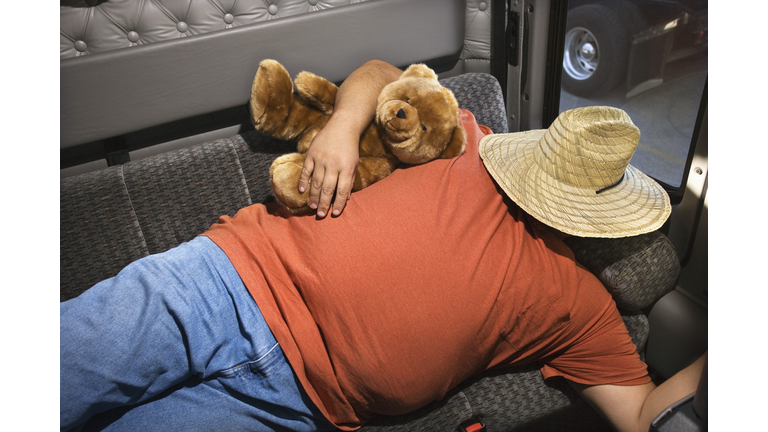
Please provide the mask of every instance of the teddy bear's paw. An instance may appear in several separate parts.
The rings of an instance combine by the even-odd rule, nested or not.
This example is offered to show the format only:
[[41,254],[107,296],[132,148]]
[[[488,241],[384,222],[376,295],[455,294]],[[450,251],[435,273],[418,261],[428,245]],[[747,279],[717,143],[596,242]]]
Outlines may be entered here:
[[298,184],[304,161],[304,155],[297,153],[291,153],[279,157],[273,162],[270,168],[270,176],[273,192],[277,202],[287,209],[293,214],[307,214],[315,211],[309,207],[309,189],[303,193],[298,192]]
[[260,64],[252,85],[250,104],[251,117],[255,128],[261,132],[281,138],[280,133],[289,114],[293,101],[293,84],[290,76],[287,71],[279,62],[272,60],[263,60]]
[[308,103],[327,115],[332,114],[335,103],[336,94],[338,89],[336,85],[327,80],[312,73],[304,71],[298,74],[295,80],[295,84],[298,95]]

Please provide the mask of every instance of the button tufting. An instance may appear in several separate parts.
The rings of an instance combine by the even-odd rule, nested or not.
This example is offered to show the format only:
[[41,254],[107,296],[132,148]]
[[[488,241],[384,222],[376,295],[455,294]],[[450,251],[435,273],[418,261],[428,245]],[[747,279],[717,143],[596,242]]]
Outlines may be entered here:
[[87,45],[84,41],[80,40],[77,40],[74,45],[75,49],[79,52],[83,52],[87,50]]
[[188,29],[188,25],[185,22],[181,21],[179,22],[178,22],[176,27],[179,32],[182,33],[186,33]]
[[232,24],[234,21],[234,16],[230,13],[228,13],[224,15],[224,22],[227,24]]
[[278,6],[273,4],[269,6],[268,11],[271,15],[276,15],[278,12]]
[[480,2],[478,6],[480,11],[485,11],[487,8],[487,3],[485,2]]
[[139,38],[139,37],[138,33],[134,31],[130,31],[127,35],[127,37],[130,42],[134,43],[138,42]]
[[318,0],[309,0],[309,4],[312,6],[316,6],[318,2]]

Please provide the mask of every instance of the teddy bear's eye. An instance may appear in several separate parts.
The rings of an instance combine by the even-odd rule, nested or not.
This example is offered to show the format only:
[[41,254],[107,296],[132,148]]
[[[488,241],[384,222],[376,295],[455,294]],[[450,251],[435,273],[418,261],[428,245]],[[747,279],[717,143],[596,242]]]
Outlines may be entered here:
[[406,103],[410,103],[410,99],[408,96],[406,99]]
[[426,126],[422,124],[421,127],[424,132],[425,130],[426,132],[427,128]]

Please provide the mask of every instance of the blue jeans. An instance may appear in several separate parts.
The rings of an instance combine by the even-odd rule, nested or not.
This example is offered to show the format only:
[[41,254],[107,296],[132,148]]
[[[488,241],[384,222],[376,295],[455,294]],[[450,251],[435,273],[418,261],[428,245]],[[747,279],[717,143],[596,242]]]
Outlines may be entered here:
[[182,431],[266,431],[279,430],[302,431],[335,430],[305,393],[259,310],[226,255],[207,237],[199,237],[167,252],[147,257],[129,265],[115,277],[100,283],[76,298],[60,304],[60,422],[61,430],[79,429],[88,421],[84,429]]

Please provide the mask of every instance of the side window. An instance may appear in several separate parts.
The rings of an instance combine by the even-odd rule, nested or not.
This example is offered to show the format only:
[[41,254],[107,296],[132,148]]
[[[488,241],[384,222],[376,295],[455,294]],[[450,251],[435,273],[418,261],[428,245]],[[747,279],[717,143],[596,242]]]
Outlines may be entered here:
[[670,1],[666,0],[569,0],[566,25],[560,100],[560,112],[581,106],[604,105],[618,107],[627,112],[641,131],[640,143],[630,163],[673,190],[680,188],[683,181],[702,97],[706,97],[708,53],[707,0]]

